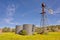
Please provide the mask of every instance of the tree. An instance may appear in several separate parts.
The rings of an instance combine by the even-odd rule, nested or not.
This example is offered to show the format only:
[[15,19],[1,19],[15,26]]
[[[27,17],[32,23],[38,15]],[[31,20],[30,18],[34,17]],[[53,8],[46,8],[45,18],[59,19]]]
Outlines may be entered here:
[[10,28],[9,27],[5,27],[1,30],[4,32],[10,32]]

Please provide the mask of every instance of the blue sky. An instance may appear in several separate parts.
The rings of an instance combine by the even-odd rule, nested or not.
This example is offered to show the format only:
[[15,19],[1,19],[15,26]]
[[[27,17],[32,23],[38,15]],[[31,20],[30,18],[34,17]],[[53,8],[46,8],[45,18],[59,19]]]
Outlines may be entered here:
[[43,1],[46,5],[46,8],[49,9],[50,9],[50,8],[54,10],[53,14],[50,14],[50,13],[46,11],[46,12],[48,15],[47,14],[48,18],[47,17],[48,21],[48,24],[51,25],[59,25],[60,23],[60,0],[0,0],[0,28],[7,26],[8,27],[15,27],[17,25],[30,24],[40,25],[40,21],[41,17],[40,12],[41,14],[41,4]]

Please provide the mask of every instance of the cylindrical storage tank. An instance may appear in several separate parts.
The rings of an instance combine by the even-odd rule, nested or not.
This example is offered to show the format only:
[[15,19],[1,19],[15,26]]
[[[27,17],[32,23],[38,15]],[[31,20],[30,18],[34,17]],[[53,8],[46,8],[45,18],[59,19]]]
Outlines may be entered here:
[[33,25],[32,29],[33,35],[35,31],[35,25]]
[[16,34],[19,34],[20,32],[23,28],[23,26],[19,25],[21,26],[17,25],[16,24],[16,28],[15,31],[16,29]]
[[32,33],[32,29],[33,25],[31,24],[24,24],[23,26],[23,30],[26,30],[27,34],[28,35],[32,35],[33,31]]

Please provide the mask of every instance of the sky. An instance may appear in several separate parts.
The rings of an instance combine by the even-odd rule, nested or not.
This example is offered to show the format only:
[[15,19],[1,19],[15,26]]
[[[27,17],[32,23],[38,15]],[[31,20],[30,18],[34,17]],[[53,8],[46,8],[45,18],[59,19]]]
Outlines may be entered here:
[[[45,9],[47,16],[48,24],[51,25],[60,25],[60,0],[0,0],[0,28],[7,27],[15,27],[17,25],[30,24],[34,24],[38,26],[40,26],[41,19],[40,21],[41,17],[41,13],[40,15],[42,8],[41,10],[41,5],[43,1],[46,5],[46,11]],[[53,14],[50,14],[48,11],[48,9],[52,9],[53,10]]]

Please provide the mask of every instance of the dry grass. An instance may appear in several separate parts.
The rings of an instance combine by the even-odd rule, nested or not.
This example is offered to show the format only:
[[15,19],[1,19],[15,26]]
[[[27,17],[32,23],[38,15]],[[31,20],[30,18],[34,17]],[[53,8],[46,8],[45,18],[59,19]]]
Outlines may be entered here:
[[60,32],[49,32],[46,36],[45,34],[43,35],[38,34],[34,35],[28,35],[24,36],[12,33],[6,33],[0,34],[0,40],[60,40]]

